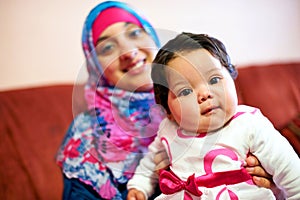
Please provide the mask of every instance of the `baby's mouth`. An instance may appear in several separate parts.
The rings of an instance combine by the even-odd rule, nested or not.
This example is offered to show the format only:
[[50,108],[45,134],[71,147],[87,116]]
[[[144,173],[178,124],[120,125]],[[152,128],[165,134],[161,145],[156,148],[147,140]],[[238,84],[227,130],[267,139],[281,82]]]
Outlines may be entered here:
[[201,115],[208,115],[213,113],[213,111],[220,108],[219,106],[212,106],[208,107],[202,111],[201,110]]

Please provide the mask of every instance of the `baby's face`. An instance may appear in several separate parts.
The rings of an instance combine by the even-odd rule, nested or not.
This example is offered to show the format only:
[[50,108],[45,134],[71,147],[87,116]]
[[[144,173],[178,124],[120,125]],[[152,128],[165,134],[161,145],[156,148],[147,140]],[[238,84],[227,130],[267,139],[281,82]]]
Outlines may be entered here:
[[201,133],[203,133],[216,130],[224,126],[235,113],[237,105],[237,96],[234,82],[226,68],[222,66],[219,60],[215,58],[205,49],[199,49],[184,53],[172,60],[168,63],[167,72],[167,78],[169,86],[168,103],[171,113],[170,118],[176,121],[181,128],[187,131]]

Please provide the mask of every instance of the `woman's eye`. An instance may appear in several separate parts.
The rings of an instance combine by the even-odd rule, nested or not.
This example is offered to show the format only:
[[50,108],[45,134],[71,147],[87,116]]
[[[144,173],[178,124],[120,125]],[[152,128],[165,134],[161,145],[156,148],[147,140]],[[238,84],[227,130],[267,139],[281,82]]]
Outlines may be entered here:
[[138,37],[139,36],[143,33],[143,29],[133,29],[135,30],[131,30],[129,33],[129,37],[134,38]]
[[211,84],[215,84],[219,82],[221,79],[220,77],[212,77],[214,78],[210,79],[209,83]]
[[96,47],[97,51],[96,49],[98,55],[106,55],[110,53],[114,50],[115,46],[115,44],[111,42],[107,42],[107,43],[102,44]]
[[192,89],[185,89],[181,91],[180,92],[178,96],[186,96],[192,93],[193,92]]

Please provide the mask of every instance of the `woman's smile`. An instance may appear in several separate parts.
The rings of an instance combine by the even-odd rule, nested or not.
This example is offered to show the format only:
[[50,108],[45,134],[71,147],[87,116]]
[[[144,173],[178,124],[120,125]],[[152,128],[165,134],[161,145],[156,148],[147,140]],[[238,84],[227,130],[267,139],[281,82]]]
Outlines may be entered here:
[[131,64],[123,70],[125,72],[130,74],[128,75],[134,75],[142,73],[146,68],[147,66],[145,62],[145,59],[141,60],[137,62]]

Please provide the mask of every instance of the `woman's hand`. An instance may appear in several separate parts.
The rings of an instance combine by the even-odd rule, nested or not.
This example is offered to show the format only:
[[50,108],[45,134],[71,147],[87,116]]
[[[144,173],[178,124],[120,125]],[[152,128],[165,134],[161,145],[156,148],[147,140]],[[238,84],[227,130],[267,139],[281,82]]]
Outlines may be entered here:
[[261,187],[269,188],[273,187],[274,183],[272,179],[272,176],[267,173],[262,167],[260,163],[256,157],[252,155],[248,155],[250,156],[246,159],[247,164],[246,169],[247,170],[249,174],[253,176],[253,180],[255,184]]
[[272,179],[272,176],[266,172],[264,168],[261,165],[259,161],[254,155],[251,154],[247,157],[246,162],[247,163],[246,167],[245,167],[248,172],[253,178],[253,182],[258,186],[271,189],[274,194],[277,198],[275,199],[284,199],[282,191],[276,186]]

